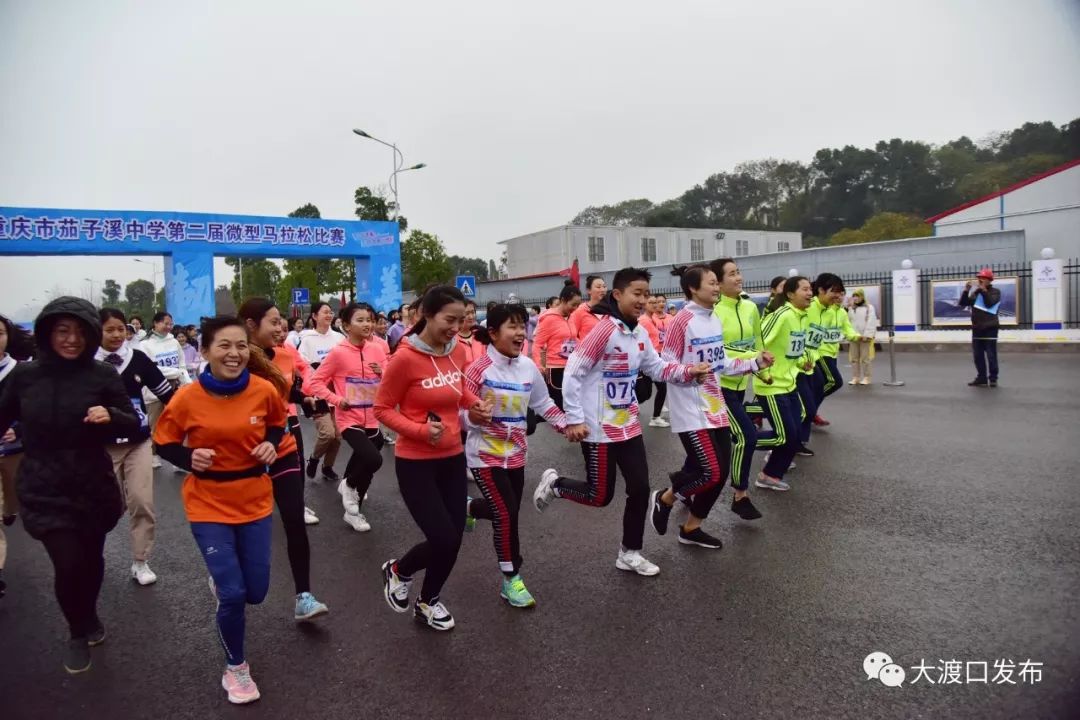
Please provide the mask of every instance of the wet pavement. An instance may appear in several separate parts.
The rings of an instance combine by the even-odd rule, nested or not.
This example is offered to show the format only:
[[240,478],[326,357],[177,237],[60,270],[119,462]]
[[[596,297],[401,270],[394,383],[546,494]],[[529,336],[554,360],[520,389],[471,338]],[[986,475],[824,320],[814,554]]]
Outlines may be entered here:
[[[729,488],[705,525],[726,542],[721,552],[687,548],[646,528],[645,554],[662,568],[658,578],[641,578],[614,569],[623,501],[621,479],[613,506],[597,510],[559,501],[543,515],[522,507],[523,576],[539,604],[533,611],[510,609],[498,596],[500,578],[487,525],[467,537],[443,598],[459,624],[452,633],[436,633],[385,607],[378,567],[420,538],[398,495],[390,447],[364,508],[374,530],[358,535],[342,524],[339,496],[328,483],[310,487],[307,500],[323,520],[311,529],[314,591],[332,610],[317,623],[298,626],[292,620],[292,585],[280,525],[275,520],[272,588],[265,604],[248,609],[248,657],[263,697],[254,707],[230,707],[219,684],[223,660],[211,622],[214,603],[205,586],[206,571],[184,521],[178,495],[181,476],[157,471],[158,533],[152,564],[161,580],[144,589],[129,581],[127,520],[108,537],[106,579],[99,608],[109,632],[88,673],[70,678],[60,666],[66,632],[51,590],[51,569],[43,549],[17,526],[9,529],[8,596],[0,602],[0,718],[342,718],[1056,718],[1080,716],[1080,536],[1080,422],[1077,355],[1003,355],[1001,388],[968,389],[972,368],[964,354],[904,354],[897,357],[904,388],[846,386],[822,408],[833,424],[812,439],[816,458],[798,459],[789,494],[753,493],[764,518],[749,524],[731,514]],[[581,454],[542,426],[533,438],[527,490],[546,466],[581,475]],[[654,487],[682,460],[682,449],[669,430],[645,429]],[[888,687],[862,672],[864,657],[881,650],[906,670],[902,687]],[[1014,664],[1009,685],[994,663]],[[954,679],[943,670],[952,660],[962,663]]]

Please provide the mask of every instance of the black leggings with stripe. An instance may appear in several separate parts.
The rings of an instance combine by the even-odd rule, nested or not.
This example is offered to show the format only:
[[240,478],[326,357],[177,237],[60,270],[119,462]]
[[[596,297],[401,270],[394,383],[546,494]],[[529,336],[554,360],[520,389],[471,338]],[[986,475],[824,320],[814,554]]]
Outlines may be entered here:
[[682,432],[678,434],[688,457],[694,459],[702,472],[675,476],[672,489],[678,499],[691,499],[690,509],[693,516],[702,519],[706,518],[720,495],[727,475],[731,460],[730,432],[726,427]]
[[518,574],[523,563],[520,548],[518,515],[524,487],[524,468],[509,469],[485,467],[470,469],[483,496],[472,500],[469,506],[472,517],[489,520],[492,524],[495,551],[501,570],[508,578]]
[[817,398],[817,404],[819,408],[823,400],[838,391],[843,387],[843,379],[838,368],[837,358],[833,357],[823,356],[817,360],[817,367],[814,373],[821,372],[820,381],[817,386],[818,393]]
[[560,478],[554,485],[555,495],[591,507],[602,507],[610,504],[614,496],[616,467],[622,472],[626,485],[627,500],[624,510],[623,522],[622,545],[625,550],[640,550],[643,545],[644,529],[649,500],[649,481],[648,462],[643,439],[640,435],[625,441],[608,443],[581,442],[586,467],[587,479],[583,481]]
[[797,389],[785,394],[759,396],[758,401],[764,415],[772,426],[772,430],[763,430],[758,433],[757,447],[771,449],[771,454],[763,470],[764,474],[778,479],[782,479],[801,444],[800,434],[802,414],[802,408]]

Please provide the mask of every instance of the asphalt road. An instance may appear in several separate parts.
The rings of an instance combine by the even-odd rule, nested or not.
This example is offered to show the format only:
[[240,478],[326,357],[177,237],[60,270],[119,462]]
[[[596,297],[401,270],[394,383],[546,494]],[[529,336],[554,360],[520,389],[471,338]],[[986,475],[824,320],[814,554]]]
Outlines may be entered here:
[[[374,529],[362,536],[343,525],[338,494],[323,484],[307,493],[323,522],[310,530],[315,591],[332,613],[316,624],[298,627],[291,618],[292,586],[280,527],[276,522],[272,587],[265,604],[248,610],[248,656],[263,697],[254,707],[230,707],[219,684],[223,661],[211,622],[213,609],[203,567],[177,498],[180,476],[158,471],[159,528],[152,565],[162,580],[143,589],[130,582],[126,520],[110,535],[100,611],[110,631],[106,644],[94,650],[92,671],[72,678],[60,666],[66,632],[51,590],[51,568],[42,547],[17,527],[9,528],[8,596],[0,602],[0,718],[349,718],[1049,718],[1080,716],[1080,501],[1076,472],[1080,459],[1077,355],[1002,355],[1002,386],[995,390],[967,388],[974,371],[963,354],[899,355],[904,388],[846,387],[822,409],[833,425],[812,440],[818,457],[800,461],[788,494],[753,494],[765,518],[750,524],[730,514],[728,489],[706,526],[726,541],[722,552],[686,548],[647,529],[645,553],[662,568],[654,579],[615,570],[623,496],[601,511],[558,501],[544,516],[523,508],[524,576],[539,605],[533,611],[512,610],[500,600],[490,529],[484,526],[467,538],[443,597],[459,624],[452,633],[435,633],[388,609],[381,596],[379,565],[420,538],[399,497],[389,448],[365,509]],[[533,438],[528,489],[549,464],[580,475],[580,453],[542,427]],[[680,446],[667,430],[645,429],[654,486],[682,459]],[[965,664],[956,683],[913,682],[918,664],[938,667],[949,661],[988,663],[988,683],[969,682]],[[903,687],[888,687],[862,673],[863,658],[873,650],[888,653],[907,673]],[[994,683],[996,660],[1015,662],[1014,685]],[[1042,663],[1039,683],[1021,680],[1021,662]]]

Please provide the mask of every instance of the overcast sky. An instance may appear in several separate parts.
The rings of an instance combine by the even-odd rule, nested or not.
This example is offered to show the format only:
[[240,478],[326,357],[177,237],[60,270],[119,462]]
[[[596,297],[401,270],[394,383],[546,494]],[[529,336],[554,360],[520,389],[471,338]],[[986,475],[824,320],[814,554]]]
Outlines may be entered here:
[[[400,145],[409,164],[424,162],[430,167],[400,176],[401,209],[411,226],[439,234],[450,253],[498,258],[497,240],[565,223],[583,207],[637,197],[664,200],[741,161],[769,157],[809,160],[816,149],[897,137],[940,143],[964,134],[977,138],[1030,121],[1066,122],[1080,115],[1080,3],[1076,0],[923,0],[899,2],[772,0],[562,1],[537,3],[331,0],[286,1],[8,0],[0,3],[0,205],[114,209],[143,209],[282,215],[307,202],[316,203],[325,217],[350,218],[355,186],[385,184],[393,166],[390,149],[350,134],[355,126]],[[0,312],[28,318],[54,286],[79,294],[110,276],[123,284],[152,272],[126,258],[0,259]],[[219,260],[216,285],[229,281]]]

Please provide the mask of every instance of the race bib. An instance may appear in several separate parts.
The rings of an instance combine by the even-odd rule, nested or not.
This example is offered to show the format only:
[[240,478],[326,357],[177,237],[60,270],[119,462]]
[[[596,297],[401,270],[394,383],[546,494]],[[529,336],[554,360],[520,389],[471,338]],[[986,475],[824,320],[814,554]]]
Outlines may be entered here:
[[600,388],[602,394],[601,401],[601,424],[623,429],[633,423],[635,417],[631,410],[636,403],[636,395],[635,388],[637,373],[617,372],[605,372]]
[[576,348],[576,339],[572,338],[568,338],[563,342],[558,354],[560,357],[565,359],[570,357]]
[[155,359],[158,366],[168,368],[180,368],[180,356],[178,352],[174,351],[160,354],[157,355]]
[[722,367],[724,358],[723,339],[721,335],[701,338],[693,338],[690,342],[691,355],[696,362],[707,362],[712,371],[716,372]]
[[787,347],[785,351],[785,357],[788,359],[798,359],[804,354],[806,347],[806,331],[794,331],[790,333]]
[[375,396],[381,380],[377,378],[363,378],[345,377],[345,398],[351,408],[373,408]]
[[482,427],[479,448],[480,454],[502,459],[507,459],[523,451],[525,426],[528,407],[528,400],[532,390],[532,383],[519,384],[485,379],[480,395],[483,400],[492,403],[493,407],[491,423]]
[[149,424],[148,417],[143,408],[142,399],[138,397],[132,397],[130,399],[137,417],[138,417],[140,429],[145,430],[149,430]]
[[834,327],[828,329],[826,333],[826,342],[832,344],[839,343],[842,338],[842,334],[840,329]]
[[812,349],[818,349],[827,336],[827,331],[825,327],[817,324],[811,324],[806,332],[806,346]]

